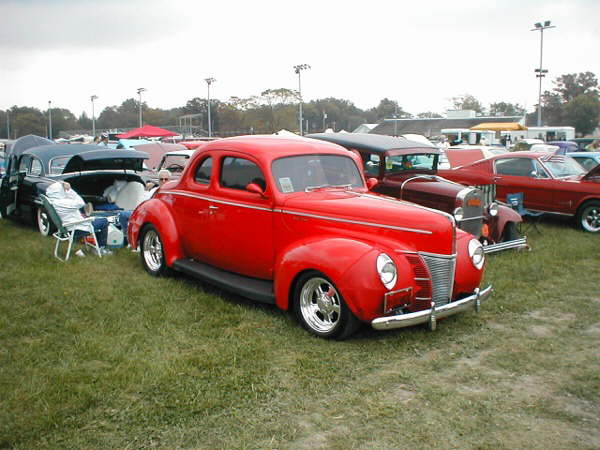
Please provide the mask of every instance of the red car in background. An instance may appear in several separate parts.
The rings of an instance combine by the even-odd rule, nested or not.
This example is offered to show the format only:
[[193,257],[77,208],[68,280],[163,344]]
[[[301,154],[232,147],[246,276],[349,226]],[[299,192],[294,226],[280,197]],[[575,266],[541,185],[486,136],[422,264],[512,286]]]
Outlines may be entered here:
[[361,169],[361,158],[337,145],[311,139],[270,136],[247,136],[214,141],[195,151],[179,180],[164,184],[152,198],[137,207],[130,218],[128,232],[129,242],[140,249],[141,262],[148,274],[156,276],[176,270],[244,296],[294,311],[301,324],[310,332],[320,337],[342,339],[351,335],[363,321],[377,329],[393,329],[427,322],[434,329],[436,320],[480,304],[491,292],[491,286],[480,291],[478,287],[483,275],[485,256],[479,241],[456,227],[451,215],[409,203],[369,193]]
[[442,170],[438,172],[446,178],[465,185],[492,184],[496,186],[496,198],[501,201],[506,201],[508,194],[521,192],[524,196],[524,207],[529,210],[571,216],[575,217],[579,226],[589,232],[600,232],[600,165],[587,173],[570,157],[541,152],[513,152],[478,161],[452,170]]

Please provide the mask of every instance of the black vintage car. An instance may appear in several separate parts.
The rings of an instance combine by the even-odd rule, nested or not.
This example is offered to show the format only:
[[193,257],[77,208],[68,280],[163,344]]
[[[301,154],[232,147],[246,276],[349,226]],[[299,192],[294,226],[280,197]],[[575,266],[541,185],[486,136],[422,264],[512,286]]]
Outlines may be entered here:
[[57,181],[68,181],[72,187],[86,202],[90,202],[94,205],[105,202],[103,191],[117,180],[144,183],[138,172],[142,170],[143,161],[149,157],[146,153],[133,150],[116,150],[96,145],[82,144],[45,144],[7,154],[6,165],[6,175],[1,179],[0,190],[0,212],[3,217],[14,217],[33,222],[42,234],[47,235],[51,232],[51,227],[41,201],[40,194],[44,194],[48,186]]
[[519,237],[516,224],[522,221],[522,217],[510,208],[496,203],[492,186],[466,187],[443,178],[437,175],[438,160],[442,152],[432,144],[414,141],[405,138],[371,134],[351,133],[316,133],[306,137],[333,142],[359,154],[363,162],[363,167],[366,178],[376,178],[379,182],[371,189],[375,192],[415,203],[451,214],[460,228],[480,239],[485,245],[484,249],[487,253],[512,248],[522,248],[526,246],[526,238]]

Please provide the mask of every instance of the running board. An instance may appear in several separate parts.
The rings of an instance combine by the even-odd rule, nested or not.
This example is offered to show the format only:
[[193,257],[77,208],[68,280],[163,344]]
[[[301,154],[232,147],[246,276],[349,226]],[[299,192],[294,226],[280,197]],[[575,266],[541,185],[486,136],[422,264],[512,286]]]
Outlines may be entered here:
[[275,297],[273,291],[273,282],[244,276],[222,270],[206,264],[190,259],[185,258],[174,261],[173,268],[179,271],[233,293],[264,303],[275,304]]

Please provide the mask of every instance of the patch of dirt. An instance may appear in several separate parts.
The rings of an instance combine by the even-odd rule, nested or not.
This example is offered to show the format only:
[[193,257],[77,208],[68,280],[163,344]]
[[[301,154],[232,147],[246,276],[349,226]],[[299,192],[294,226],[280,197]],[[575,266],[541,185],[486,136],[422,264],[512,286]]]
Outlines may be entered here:
[[540,309],[542,310],[537,310],[527,313],[526,316],[539,321],[552,323],[555,324],[563,324],[566,322],[572,322],[576,321],[576,315],[569,313],[557,313],[556,311],[545,309]]
[[600,323],[597,323],[590,326],[583,331],[585,334],[596,335],[600,335]]

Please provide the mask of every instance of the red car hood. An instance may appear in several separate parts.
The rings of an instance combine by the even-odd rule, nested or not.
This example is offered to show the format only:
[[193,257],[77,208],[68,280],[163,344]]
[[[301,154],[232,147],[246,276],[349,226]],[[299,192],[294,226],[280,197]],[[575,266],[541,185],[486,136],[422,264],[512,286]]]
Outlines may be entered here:
[[446,214],[414,205],[414,204],[370,193],[360,193],[352,191],[328,190],[296,194],[288,198],[282,206],[286,223],[290,229],[297,230],[300,223],[296,217],[305,217],[324,228],[335,227],[337,233],[346,229],[349,233],[358,232],[382,236],[403,242],[416,250],[434,253],[451,254],[454,250],[454,230],[451,218]]

